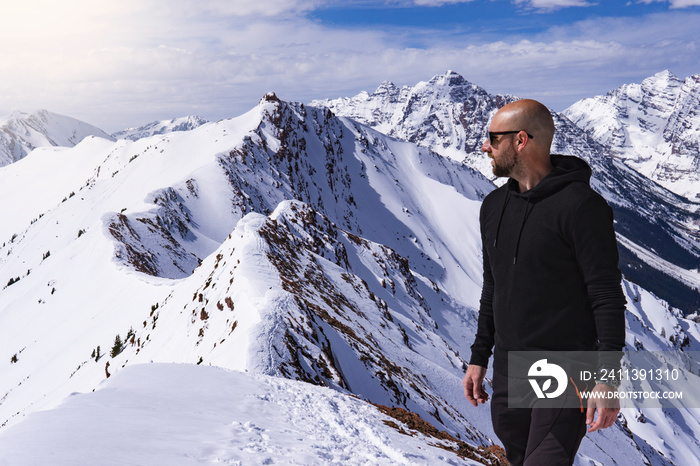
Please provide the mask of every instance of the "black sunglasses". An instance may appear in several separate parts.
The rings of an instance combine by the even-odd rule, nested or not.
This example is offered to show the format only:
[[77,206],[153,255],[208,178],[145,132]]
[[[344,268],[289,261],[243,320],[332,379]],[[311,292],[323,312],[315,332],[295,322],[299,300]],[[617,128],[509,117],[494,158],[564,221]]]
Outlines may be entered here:
[[[525,130],[516,130],[518,131],[514,131],[492,132],[488,131],[489,140],[491,145],[495,144],[497,141],[497,136],[501,135],[512,134],[516,134]],[[526,132],[526,133],[530,139],[534,139],[534,137],[533,136]]]

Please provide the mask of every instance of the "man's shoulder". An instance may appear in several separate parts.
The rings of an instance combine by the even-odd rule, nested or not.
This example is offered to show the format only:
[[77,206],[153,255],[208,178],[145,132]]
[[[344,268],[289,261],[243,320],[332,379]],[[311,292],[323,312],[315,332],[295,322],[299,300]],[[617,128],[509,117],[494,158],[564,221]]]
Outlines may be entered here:
[[508,187],[507,183],[495,189],[485,196],[482,204],[490,205],[494,203],[502,202],[507,192]]
[[589,204],[601,206],[608,206],[607,202],[603,196],[592,188],[588,183],[579,182],[569,183],[562,191],[562,194],[566,196],[570,201],[578,206],[581,206],[585,204]]
[[504,185],[490,192],[483,200],[480,209],[480,216],[479,214],[480,221],[483,225],[486,216],[491,212],[501,209],[504,204],[508,189],[507,185]]

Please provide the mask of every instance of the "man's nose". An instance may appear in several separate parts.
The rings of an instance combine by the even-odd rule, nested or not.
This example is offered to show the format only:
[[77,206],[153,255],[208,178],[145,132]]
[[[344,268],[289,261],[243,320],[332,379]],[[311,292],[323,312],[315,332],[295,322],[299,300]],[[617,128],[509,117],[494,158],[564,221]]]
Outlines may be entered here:
[[483,152],[488,152],[491,148],[490,142],[487,138],[482,145],[481,150]]

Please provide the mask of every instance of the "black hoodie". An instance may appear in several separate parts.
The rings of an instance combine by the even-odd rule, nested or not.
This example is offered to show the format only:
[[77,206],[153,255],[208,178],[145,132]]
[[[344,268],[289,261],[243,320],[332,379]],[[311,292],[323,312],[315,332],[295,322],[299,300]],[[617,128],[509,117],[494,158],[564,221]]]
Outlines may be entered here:
[[622,291],[612,211],[604,199],[590,187],[591,168],[582,160],[571,156],[551,155],[553,170],[533,188],[523,193],[518,192],[518,183],[513,179],[487,196],[482,205],[480,215],[484,265],[484,278],[477,331],[470,363],[485,367],[495,344],[494,370],[507,375],[507,351],[599,351],[599,366],[618,365],[620,352],[625,342],[624,310],[626,302]]

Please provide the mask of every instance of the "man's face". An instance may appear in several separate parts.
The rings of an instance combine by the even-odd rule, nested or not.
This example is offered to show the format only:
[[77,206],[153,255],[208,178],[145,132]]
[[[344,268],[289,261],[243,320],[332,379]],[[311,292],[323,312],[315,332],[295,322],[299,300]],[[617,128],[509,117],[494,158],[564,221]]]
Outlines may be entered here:
[[[494,175],[498,177],[511,177],[519,165],[519,161],[515,147],[515,134],[496,135],[491,143],[491,138],[487,137],[481,149],[481,151],[487,153],[488,157],[492,159],[491,165]],[[497,129],[493,129],[493,123],[489,131],[497,132]]]

